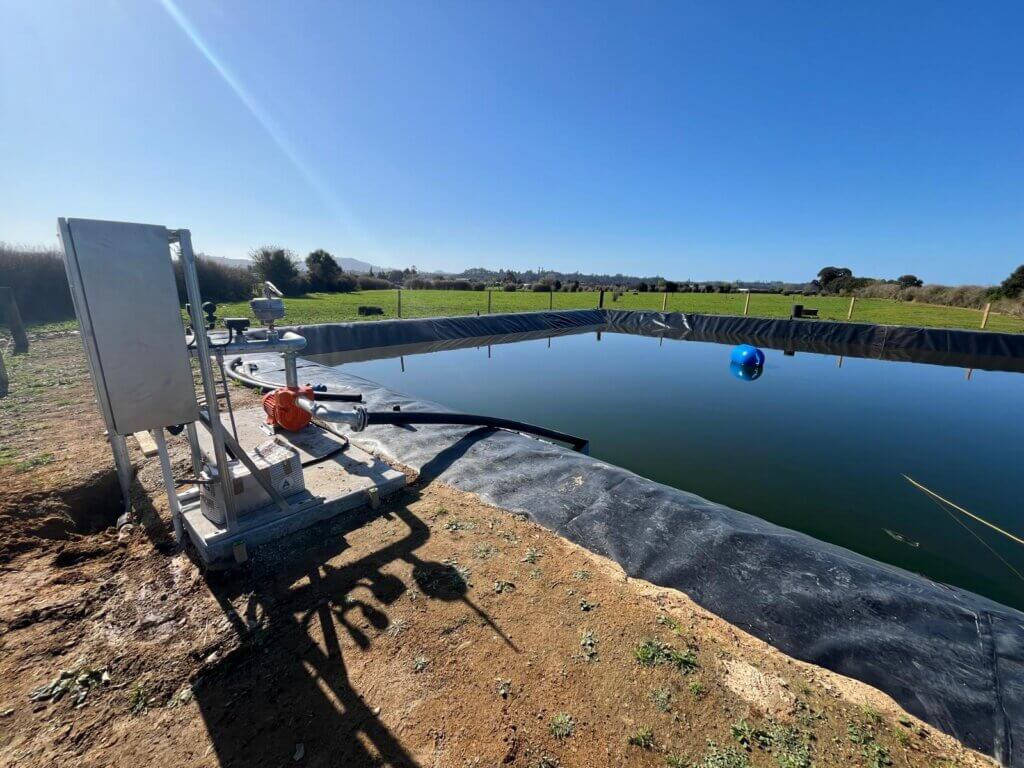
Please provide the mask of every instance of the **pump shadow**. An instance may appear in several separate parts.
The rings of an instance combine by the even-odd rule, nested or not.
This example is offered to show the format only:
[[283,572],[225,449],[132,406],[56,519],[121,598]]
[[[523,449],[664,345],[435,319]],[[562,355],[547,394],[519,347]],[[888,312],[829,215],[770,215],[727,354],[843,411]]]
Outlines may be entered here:
[[[463,601],[515,652],[519,650],[486,613],[467,597],[467,585],[454,566],[422,559],[416,551],[430,539],[431,529],[408,506],[420,497],[416,488],[408,488],[376,511],[368,510],[332,519],[297,534],[285,544],[255,549],[252,565],[243,572],[208,575],[207,582],[240,640],[239,648],[207,669],[192,688],[220,764],[226,766],[288,765],[301,752],[303,765],[418,766],[412,749],[389,729],[351,680],[343,649],[368,651],[391,622],[385,610],[414,588],[426,600]],[[351,548],[346,535],[382,516],[405,525],[402,537],[351,560],[341,556]],[[438,458],[431,468],[438,473],[476,441],[469,435]],[[382,569],[398,561],[411,565],[411,579],[403,579]]]

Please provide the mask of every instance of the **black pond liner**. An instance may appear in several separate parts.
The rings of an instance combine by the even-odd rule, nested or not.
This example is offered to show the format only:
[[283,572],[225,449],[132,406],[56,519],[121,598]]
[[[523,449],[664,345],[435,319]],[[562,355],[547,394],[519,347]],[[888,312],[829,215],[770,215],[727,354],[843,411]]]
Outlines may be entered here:
[[[1006,765],[1024,766],[1024,719],[1024,613],[969,592],[938,583],[554,445],[509,432],[442,426],[403,429],[381,426],[352,436],[354,443],[432,476],[434,464],[446,467],[436,478],[507,510],[520,513],[585,548],[618,562],[628,575],[682,591],[705,608],[790,655],[876,686],[916,716]],[[584,310],[296,327],[309,341],[308,354],[329,354],[330,363],[590,331],[634,333],[680,339],[752,344],[780,349],[999,370],[1024,371],[1024,336],[844,323],[598,310]],[[444,410],[441,406],[396,394],[370,381],[304,359],[299,379],[363,393],[367,409]],[[279,356],[253,356],[260,377],[284,382]]]

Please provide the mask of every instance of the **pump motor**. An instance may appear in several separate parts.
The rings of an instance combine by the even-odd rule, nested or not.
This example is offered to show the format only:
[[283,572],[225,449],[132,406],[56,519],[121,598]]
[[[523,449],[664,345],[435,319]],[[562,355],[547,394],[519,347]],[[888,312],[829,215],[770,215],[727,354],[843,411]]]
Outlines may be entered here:
[[267,424],[292,432],[300,431],[311,422],[311,415],[296,404],[296,399],[301,396],[311,401],[314,400],[314,389],[309,385],[295,388],[278,388],[265,395],[262,400],[262,404],[267,416]]

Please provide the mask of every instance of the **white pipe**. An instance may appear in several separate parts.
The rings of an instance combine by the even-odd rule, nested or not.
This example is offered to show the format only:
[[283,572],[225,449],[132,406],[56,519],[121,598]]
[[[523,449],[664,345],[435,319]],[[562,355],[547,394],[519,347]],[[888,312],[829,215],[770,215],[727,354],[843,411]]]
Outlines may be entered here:
[[351,410],[336,410],[325,405],[300,396],[295,399],[295,404],[316,418],[326,422],[341,423],[352,427],[354,431],[361,431],[366,428],[367,420],[366,410],[361,407],[357,407]]

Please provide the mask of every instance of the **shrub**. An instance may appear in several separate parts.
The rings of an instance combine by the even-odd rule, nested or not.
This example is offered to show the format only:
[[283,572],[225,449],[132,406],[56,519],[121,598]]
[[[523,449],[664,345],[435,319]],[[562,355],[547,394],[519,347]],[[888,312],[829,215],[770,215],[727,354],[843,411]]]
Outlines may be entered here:
[[306,257],[305,262],[307,269],[307,279],[310,290],[327,292],[335,290],[335,286],[342,272],[333,256],[324,250],[320,249],[312,252]]
[[1001,294],[1008,298],[1016,298],[1021,296],[1024,291],[1024,264],[1016,268],[1001,284],[998,289]]
[[0,243],[0,286],[12,287],[22,318],[25,322],[49,322],[67,319],[74,317],[74,310],[64,268],[62,254],[56,248],[23,248]]
[[357,285],[359,290],[375,290],[388,289],[393,287],[388,281],[375,277],[362,275],[357,278]]
[[[196,254],[196,271],[202,297],[205,301],[221,302],[246,300],[252,297],[256,279],[251,269],[231,266],[215,261],[204,254]],[[185,288],[183,271],[179,260],[174,260],[173,267],[179,300],[183,303],[187,301],[187,293]]]
[[305,287],[300,277],[293,252],[276,246],[264,246],[251,251],[250,255],[253,260],[253,271],[260,281],[270,281],[286,295],[295,295],[301,293]]
[[517,292],[517,285],[510,283],[504,283],[502,290],[505,292]]
[[534,283],[532,286],[532,292],[551,292],[551,286],[546,283]]

